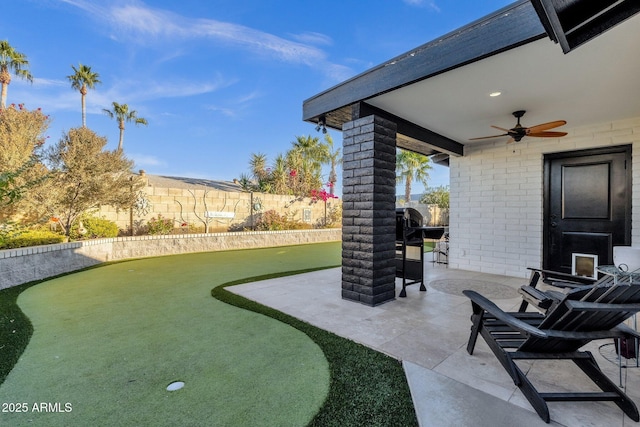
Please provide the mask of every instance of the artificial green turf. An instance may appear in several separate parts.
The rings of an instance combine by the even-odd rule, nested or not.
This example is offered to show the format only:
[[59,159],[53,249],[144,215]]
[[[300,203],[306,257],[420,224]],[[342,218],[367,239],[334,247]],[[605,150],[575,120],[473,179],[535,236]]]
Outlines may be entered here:
[[[271,277],[303,267],[314,270],[339,263],[339,243],[294,247],[187,255],[147,259],[109,265],[41,283],[0,291],[0,339],[0,383],[27,341],[29,346],[0,389],[0,402],[28,402],[30,414],[0,414],[0,424],[28,425],[303,425],[310,420],[310,425],[416,425],[416,420],[401,365],[395,360],[227,292],[217,286],[261,273]],[[308,338],[282,323],[220,303],[208,296],[211,289],[222,300],[265,314],[301,330],[322,348],[326,360]],[[33,413],[33,403],[72,403],[72,412],[47,414]],[[171,380],[185,380],[185,389],[170,394],[163,389]],[[14,303],[19,294],[18,304],[32,320],[35,331],[30,343],[31,324]]]
[[33,327],[27,316],[21,311],[16,302],[18,297],[21,292],[36,283],[31,283],[0,291],[0,385],[3,383],[6,377],[11,370],[26,347],[30,339],[33,332]]
[[[240,310],[211,298],[210,291],[213,286],[249,274],[290,270],[301,265],[316,267],[335,265],[339,257],[339,246],[334,244],[259,250],[196,254],[147,259],[109,265],[44,282],[22,291],[17,303],[33,324],[34,331],[26,350],[0,388],[0,402],[28,403],[29,413],[1,413],[0,425],[79,425],[213,425],[303,425],[314,416],[325,399],[329,384],[328,364],[321,350],[305,335],[285,324],[245,310]],[[71,413],[34,413],[32,404],[41,402],[73,405]],[[185,388],[172,394],[164,388],[173,380],[185,381]]]
[[[345,426],[414,426],[418,425],[408,385],[400,362],[383,354],[314,326],[288,315],[227,291],[225,287],[272,278],[268,275],[230,282],[212,289],[212,296],[233,305],[264,314],[288,324],[305,333],[321,347],[328,359],[331,373],[331,382],[329,394],[324,405],[308,425],[313,427],[328,426],[340,427]],[[290,274],[304,273],[297,271]]]

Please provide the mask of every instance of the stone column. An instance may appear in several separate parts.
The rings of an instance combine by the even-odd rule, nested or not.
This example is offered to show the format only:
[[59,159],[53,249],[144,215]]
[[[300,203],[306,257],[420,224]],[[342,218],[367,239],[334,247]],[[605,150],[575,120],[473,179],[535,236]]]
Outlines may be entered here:
[[396,124],[374,115],[356,119],[343,125],[343,213],[342,268],[342,298],[360,302],[367,305],[373,306],[395,299],[395,186]]

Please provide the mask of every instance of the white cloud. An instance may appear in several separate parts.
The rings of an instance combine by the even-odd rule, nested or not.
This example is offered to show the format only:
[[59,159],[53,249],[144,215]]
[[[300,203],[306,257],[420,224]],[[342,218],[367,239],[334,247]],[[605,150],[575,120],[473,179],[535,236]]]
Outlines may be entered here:
[[430,8],[437,12],[441,11],[440,7],[437,5],[435,1],[425,0],[403,0],[403,2],[411,6],[426,7]]
[[[191,80],[175,79],[170,82],[127,80],[116,81],[112,86],[106,89],[102,87],[89,91],[86,100],[87,113],[103,115],[103,108],[111,108],[113,101],[130,104],[130,108],[138,111],[140,116],[149,118],[152,113],[146,109],[147,102],[159,99],[177,98],[201,95],[213,92],[236,83],[233,79],[225,79],[220,76],[215,76],[209,81],[195,82]],[[77,90],[72,90],[69,83],[65,81],[45,79],[35,79],[33,84],[13,82],[9,89],[9,104],[14,99],[19,99],[29,108],[41,107],[46,114],[50,114],[60,111],[80,111],[80,95]],[[258,95],[250,94],[240,101],[246,102]]]
[[227,106],[213,105],[207,105],[205,108],[211,111],[218,112],[228,117],[237,117],[242,111],[246,110],[252,101],[259,98],[263,96],[263,93],[259,91],[254,91],[252,92],[241,96],[236,99],[229,102]]
[[263,96],[263,93],[259,91],[254,91],[240,97],[236,100],[236,103],[240,104],[244,104],[255,99],[259,98]]
[[107,1],[96,3],[85,0],[60,0],[66,3],[84,10],[98,20],[107,24],[112,34],[111,38],[133,41],[140,44],[158,43],[165,47],[167,41],[172,42],[189,39],[201,39],[242,48],[257,54],[292,63],[302,64],[322,70],[335,64],[328,63],[326,52],[311,44],[324,45],[331,44],[331,38],[319,33],[310,32],[292,36],[295,40],[290,40],[262,31],[238,24],[210,19],[189,18],[170,11],[150,7],[140,1],[135,0]]
[[232,85],[235,81],[233,80],[225,80],[220,76],[216,76],[212,81],[204,82],[194,82],[190,80],[173,80],[169,82],[143,81],[134,80],[116,81],[108,90],[104,90],[91,92],[87,98],[87,111],[93,113],[102,113],[102,108],[109,108],[114,100],[119,103],[129,103],[135,100],[136,105],[131,105],[131,108],[138,110],[143,106],[145,101],[167,98],[175,98],[195,96],[213,92],[221,88]]
[[205,107],[206,109],[211,111],[220,113],[225,116],[230,118],[238,116],[237,115],[237,110],[236,110],[232,108],[213,105],[209,105]]
[[135,162],[136,167],[151,166],[163,166],[167,165],[167,162],[159,159],[153,155],[149,155],[138,153],[127,153],[127,156]]
[[[123,80],[117,81],[108,89],[101,88],[90,91],[86,99],[88,113],[102,113],[102,108],[109,108],[114,100],[120,103],[129,103],[134,99],[137,105],[131,105],[132,108],[139,110],[142,103],[151,100],[195,96],[214,92],[222,88],[228,87],[236,83],[236,79],[226,79],[219,74],[214,76],[208,81],[196,81],[181,79],[173,79],[169,82],[130,80]],[[77,110],[80,103],[80,96],[78,91],[71,89],[68,81],[36,78],[33,84],[12,82],[11,88],[11,95],[20,93],[20,98],[30,107],[37,104],[49,113],[56,111],[64,111]]]
[[320,33],[314,32],[307,32],[300,34],[294,34],[290,36],[299,42],[318,45],[333,45],[333,40],[328,36]]
[[50,79],[40,78],[34,77],[33,82],[33,84],[37,86],[56,87],[70,87],[70,82],[67,80],[62,80]]
[[349,67],[343,65],[335,64],[330,64],[325,71],[328,76],[331,80],[339,81],[343,81],[349,78],[354,76],[353,70]]
[[199,95],[213,92],[221,88],[229,86],[233,82],[221,80],[206,82],[180,81],[173,80],[170,82],[156,82],[152,81],[146,82],[125,82],[115,85],[113,91],[125,92],[127,98],[141,100],[182,97]]

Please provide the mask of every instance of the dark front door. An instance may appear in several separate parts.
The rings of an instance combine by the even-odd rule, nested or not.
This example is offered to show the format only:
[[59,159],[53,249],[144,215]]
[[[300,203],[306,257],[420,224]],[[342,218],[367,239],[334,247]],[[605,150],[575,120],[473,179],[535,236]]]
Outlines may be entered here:
[[609,148],[556,154],[545,156],[545,195],[543,268],[571,273],[573,253],[598,255],[598,265],[613,265],[612,252],[613,246],[630,245],[631,235],[631,146]]

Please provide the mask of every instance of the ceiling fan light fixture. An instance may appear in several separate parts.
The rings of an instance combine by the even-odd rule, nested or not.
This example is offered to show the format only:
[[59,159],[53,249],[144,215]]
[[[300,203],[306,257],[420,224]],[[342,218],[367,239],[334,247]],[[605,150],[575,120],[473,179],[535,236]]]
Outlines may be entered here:
[[557,138],[568,135],[566,132],[552,132],[548,130],[562,126],[566,124],[566,120],[558,120],[529,127],[522,126],[520,120],[526,112],[525,110],[519,110],[512,113],[512,115],[518,120],[514,128],[508,129],[493,125],[490,127],[506,132],[502,134],[475,138],[470,138],[470,140],[478,140],[491,139],[506,136],[510,137],[508,143],[521,141],[525,136],[530,137]]

